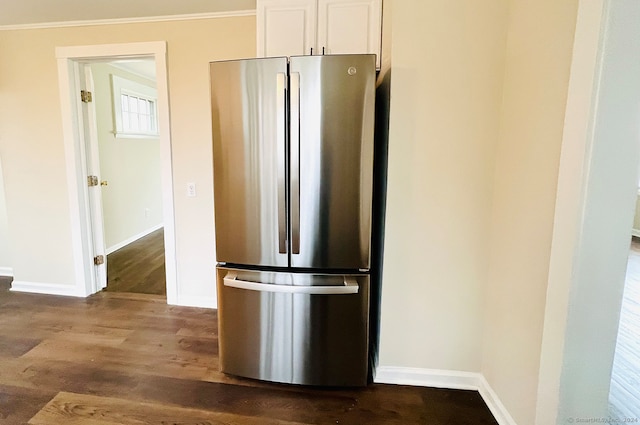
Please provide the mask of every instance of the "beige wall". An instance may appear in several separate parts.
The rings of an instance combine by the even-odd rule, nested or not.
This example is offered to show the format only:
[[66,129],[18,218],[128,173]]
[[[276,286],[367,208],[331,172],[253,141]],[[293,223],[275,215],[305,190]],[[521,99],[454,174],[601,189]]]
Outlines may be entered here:
[[[12,59],[0,61],[0,152],[3,157],[8,214],[13,219],[10,230],[15,278],[19,281],[72,285],[74,281],[65,163],[55,50],[56,46],[66,46],[167,40],[168,65],[177,242],[176,246],[179,296],[213,298],[214,284],[213,267],[215,263],[213,228],[212,171],[208,79],[208,62],[212,60],[253,56],[255,52],[255,17],[236,17],[219,19],[28,30],[0,31],[0,57]],[[186,198],[186,182],[197,182],[199,197]]]
[[468,371],[480,371],[483,327],[484,296],[488,259],[487,244],[491,206],[495,145],[498,137],[507,17],[507,3],[502,0],[480,1],[393,1],[392,32],[391,115],[390,124],[388,191],[382,302],[380,365]]
[[0,275],[9,274],[11,267],[10,248],[8,223],[4,191],[3,175],[1,157],[0,159]]
[[478,5],[474,2],[393,2],[391,110],[388,198],[382,308],[381,365],[481,372],[518,424],[534,424],[537,393],[559,157],[578,2],[510,0]]
[[57,88],[57,72],[53,46],[47,46],[52,40],[45,34],[39,37],[33,37],[38,31],[30,32],[0,32],[0,57],[12,59],[0,61],[0,90],[2,94],[0,105],[0,152],[2,156],[7,212],[12,221],[9,231],[15,280],[74,285],[71,252],[64,154]]
[[155,87],[155,82],[124,71],[114,66],[104,63],[96,63],[91,66],[94,85],[93,101],[95,105],[100,159],[100,179],[108,181],[108,186],[102,187],[102,200],[106,250],[120,244],[157,226],[162,225],[162,198],[160,148],[159,138],[116,138],[114,134],[111,76],[115,75],[149,87]]
[[482,372],[519,425],[534,423],[542,331],[544,318],[559,161],[578,0],[557,1],[553,0],[511,0],[510,5],[500,137],[497,148],[492,212],[488,285],[486,291],[486,312]]

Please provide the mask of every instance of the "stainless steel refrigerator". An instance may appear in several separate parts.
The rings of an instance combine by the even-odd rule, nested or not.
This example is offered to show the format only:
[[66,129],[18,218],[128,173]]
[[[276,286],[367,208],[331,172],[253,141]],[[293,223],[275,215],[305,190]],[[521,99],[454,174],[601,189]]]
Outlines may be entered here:
[[366,385],[368,372],[369,324],[375,88],[375,55],[332,55],[269,58],[214,62],[210,63],[213,134],[214,188],[217,270],[220,369],[227,374],[285,383],[338,386]]

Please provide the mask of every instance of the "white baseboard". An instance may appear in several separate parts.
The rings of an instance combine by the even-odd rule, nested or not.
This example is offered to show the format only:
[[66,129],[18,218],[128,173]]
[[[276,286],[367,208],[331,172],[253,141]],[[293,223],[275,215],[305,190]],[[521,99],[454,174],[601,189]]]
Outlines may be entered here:
[[376,370],[374,382],[378,383],[419,386],[440,388],[470,390],[478,391],[481,396],[495,418],[499,425],[517,425],[497,395],[490,386],[482,374],[478,373],[447,370],[428,369],[385,366],[379,366]]
[[478,390],[481,375],[478,373],[416,368],[397,367],[389,366],[381,366],[376,369],[375,382],[380,383],[421,386],[429,387],[455,389]]
[[106,255],[108,255],[141,238],[157,230],[161,229],[165,224],[161,223],[157,225],[145,230],[142,232],[129,238],[114,245],[106,248]]
[[52,295],[70,296],[77,297],[87,297],[84,288],[79,288],[75,286],[36,282],[18,281],[14,280],[11,285],[11,291]]
[[194,307],[216,309],[217,307],[217,299],[215,296],[207,297],[191,296],[187,296],[179,295],[177,301],[176,305],[190,307]]
[[0,276],[5,276],[12,277],[13,275],[13,269],[10,267],[0,267]]
[[636,237],[640,237],[640,230],[638,229],[633,228],[631,234]]
[[501,401],[498,396],[491,387],[483,375],[480,375],[480,384],[478,391],[494,416],[497,422],[501,425],[517,425],[515,421]]

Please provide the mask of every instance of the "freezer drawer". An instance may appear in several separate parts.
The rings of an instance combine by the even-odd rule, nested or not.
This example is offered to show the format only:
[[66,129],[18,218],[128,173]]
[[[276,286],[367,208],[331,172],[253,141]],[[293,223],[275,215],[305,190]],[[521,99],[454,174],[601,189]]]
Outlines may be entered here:
[[319,275],[291,273],[268,273],[225,268],[218,268],[217,274],[219,319],[219,350],[221,371],[228,374],[276,382],[312,385],[337,386],[361,386],[367,383],[369,276],[364,274],[354,275]]

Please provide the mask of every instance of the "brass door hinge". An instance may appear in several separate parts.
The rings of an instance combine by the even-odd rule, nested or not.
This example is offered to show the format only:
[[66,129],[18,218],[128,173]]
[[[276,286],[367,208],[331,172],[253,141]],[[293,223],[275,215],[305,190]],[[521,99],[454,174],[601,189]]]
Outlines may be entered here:
[[94,258],[94,265],[100,265],[104,264],[104,257],[103,255],[99,255],[95,257]]
[[90,91],[82,90],[81,91],[81,101],[85,103],[93,102],[92,101],[92,94]]
[[99,184],[98,181],[98,177],[96,176],[88,176],[87,178],[88,186],[91,187],[96,186]]

